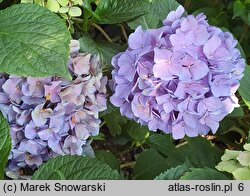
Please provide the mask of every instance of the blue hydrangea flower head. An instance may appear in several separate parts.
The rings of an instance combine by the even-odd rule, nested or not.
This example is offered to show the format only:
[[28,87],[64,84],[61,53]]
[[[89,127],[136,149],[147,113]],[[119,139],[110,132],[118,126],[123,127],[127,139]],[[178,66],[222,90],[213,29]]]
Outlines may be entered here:
[[112,88],[114,93],[111,97],[111,103],[119,108],[122,115],[134,120],[143,125],[147,125],[151,131],[161,130],[167,133],[171,133],[174,139],[181,139],[186,135],[190,137],[194,137],[202,134],[206,134],[211,130],[214,134],[219,126],[219,122],[236,107],[238,106],[238,101],[235,94],[239,86],[239,80],[243,77],[243,73],[245,66],[245,61],[241,56],[240,51],[236,48],[237,42],[229,32],[224,32],[219,28],[209,25],[204,14],[183,16],[184,8],[180,5],[176,11],[170,12],[164,21],[162,28],[144,30],[139,26],[129,37],[127,50],[113,57],[112,62],[114,69],[112,72]]
[[13,171],[26,167],[34,169],[50,158],[58,155],[71,154],[81,155],[89,137],[98,134],[100,121],[98,118],[98,113],[106,109],[106,90],[107,78],[102,76],[99,58],[97,56],[85,53],[79,53],[80,46],[78,40],[72,40],[70,47],[69,70],[74,81],[68,81],[59,77],[43,77],[45,78],[20,77],[4,74],[0,74],[0,109],[9,122],[12,141],[12,150],[10,155],[8,168]]

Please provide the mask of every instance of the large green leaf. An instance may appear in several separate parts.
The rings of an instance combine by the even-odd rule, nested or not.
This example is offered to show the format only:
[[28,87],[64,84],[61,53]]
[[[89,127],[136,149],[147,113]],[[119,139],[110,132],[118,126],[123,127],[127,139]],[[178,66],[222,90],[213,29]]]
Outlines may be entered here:
[[220,122],[220,126],[217,132],[216,131],[216,136],[220,141],[237,149],[240,148],[242,148],[242,146],[239,141],[240,141],[241,137],[245,139],[247,135],[246,134],[240,127],[239,122],[237,121],[233,118],[231,117],[239,117],[243,114],[241,112],[237,112],[235,111],[229,115]]
[[127,122],[127,118],[124,117],[120,115],[120,114],[119,110],[116,109],[115,111],[107,115],[106,115],[103,117],[105,121],[107,126],[108,126],[110,134],[113,136],[120,135],[122,132],[122,125],[125,125]]
[[96,11],[95,9],[95,13],[100,18],[95,18],[95,22],[102,24],[113,24],[122,22],[130,20],[144,14],[148,11],[149,7],[149,3],[145,0],[102,0],[98,5]]
[[229,178],[223,174],[223,173],[211,168],[192,168],[190,172],[186,172],[181,178],[181,180],[229,180]]
[[55,158],[51,159],[46,163],[41,166],[34,174],[32,178],[34,180],[54,180],[58,179],[75,180],[113,180],[120,179],[120,175],[116,170],[112,170],[109,166],[101,161],[97,160],[97,159],[80,156],[64,155],[66,156],[59,156]]
[[146,14],[138,17],[127,23],[132,29],[136,29],[136,27],[141,25],[143,29],[157,28],[158,27],[162,24],[159,24],[165,19],[169,12],[176,10],[176,8],[180,5],[177,1],[173,0],[153,0],[149,2],[150,6],[149,13]]
[[120,46],[114,43],[111,43],[103,41],[95,41],[88,35],[84,35],[79,39],[80,45],[80,49],[82,52],[86,52],[93,53],[100,56],[101,60],[104,65],[111,65],[111,58],[124,49]]
[[237,107],[239,108],[235,108],[232,113],[227,116],[234,117],[240,117],[244,116],[244,112],[242,107]]
[[62,19],[61,19],[55,14],[45,8],[35,4],[19,4],[10,7],[4,10],[0,11],[0,71],[16,75],[38,77],[54,75],[62,76],[71,79],[68,70],[68,61],[69,51],[70,35]]
[[189,171],[189,170],[192,166],[193,165],[189,162],[188,158],[182,165],[178,165],[177,167],[169,169],[166,171],[162,173],[154,179],[157,180],[177,180],[181,178],[185,173],[185,172]]
[[150,149],[141,153],[138,157],[136,161],[136,162],[133,174],[133,179],[147,180],[152,179],[153,179],[168,168],[168,164],[166,158],[165,158],[155,150],[154,149]]
[[120,169],[120,165],[118,159],[110,152],[102,150],[98,151],[96,151],[95,154],[97,159],[102,161],[108,164],[111,169],[119,171]]
[[99,118],[100,118],[113,112],[116,110],[117,110],[117,108],[111,104],[109,100],[108,99],[107,105],[107,109],[104,111],[99,113]]
[[236,0],[234,3],[233,7],[234,9],[234,17],[236,17],[241,16],[246,14],[246,8],[244,4],[239,0]]
[[175,147],[173,143],[173,140],[169,134],[161,134],[153,133],[147,138],[146,143],[148,145],[152,148],[156,150],[166,157],[168,157],[170,151],[174,149]]
[[130,137],[137,142],[139,142],[141,144],[143,143],[149,134],[149,130],[147,126],[142,126],[138,123],[137,123],[134,121],[129,121],[125,127],[124,128],[127,132]]
[[250,68],[247,64],[244,72],[244,76],[240,82],[239,92],[249,109],[250,109],[250,93],[249,89],[250,83],[249,77],[250,79]]
[[214,168],[220,161],[221,155],[222,157],[223,152],[212,144],[211,141],[209,141],[204,138],[200,137],[195,137],[197,138],[189,138],[187,139],[187,143],[175,149],[170,151],[168,158],[168,164],[172,167],[176,167],[176,166],[181,164],[188,158],[192,165],[197,168],[208,167]]
[[3,179],[4,175],[4,171],[6,164],[8,160],[8,158],[11,148],[11,144],[10,133],[9,126],[7,121],[4,117],[0,111],[0,179]]

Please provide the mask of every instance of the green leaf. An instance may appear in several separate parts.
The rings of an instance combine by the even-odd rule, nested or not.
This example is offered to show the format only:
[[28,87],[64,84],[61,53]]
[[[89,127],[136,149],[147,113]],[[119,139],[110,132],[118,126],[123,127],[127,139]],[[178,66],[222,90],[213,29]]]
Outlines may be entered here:
[[250,152],[250,143],[246,144],[243,146],[245,150]]
[[57,170],[54,170],[53,173],[55,175],[55,179],[62,180],[66,180],[66,179],[64,175],[61,171]]
[[245,103],[248,107],[250,110],[250,93],[249,89],[250,83],[249,77],[250,79],[250,67],[247,65],[246,65],[244,73],[244,77],[241,79],[240,84],[239,90],[238,90],[243,99]]
[[133,173],[133,179],[144,180],[154,179],[157,176],[168,168],[168,164],[166,158],[165,158],[155,150],[153,149],[149,149],[139,154],[138,158],[137,158]]
[[84,35],[79,39],[80,45],[80,51],[82,52],[86,52],[98,54],[99,51],[98,51],[95,41],[88,35]]
[[177,167],[169,169],[166,171],[162,173],[154,179],[157,180],[177,180],[181,178],[185,173],[185,172],[189,171],[189,170],[192,166],[193,165],[189,162],[188,158],[182,165],[178,165]]
[[242,168],[242,164],[241,166],[240,164],[236,159],[239,155],[241,152],[242,151],[230,150],[226,149],[224,154],[221,158],[222,161],[216,166],[214,167],[220,171],[224,171],[230,173],[232,173],[239,168]]
[[235,108],[232,113],[227,116],[234,117],[240,117],[244,116],[244,112],[242,107],[237,107],[239,108]]
[[231,128],[236,126],[236,125],[235,121],[231,119],[226,117],[227,118],[225,118],[220,122],[220,126],[216,134],[216,135],[220,135],[219,136],[224,134],[228,132],[229,128],[230,130]]
[[250,167],[250,152],[246,151],[242,152],[240,152],[238,157],[237,158],[237,159],[240,163],[242,166],[246,166]]
[[176,10],[176,8],[180,5],[177,1],[173,0],[154,0],[150,2],[149,1],[150,6],[148,14],[142,15],[128,22],[129,27],[133,29],[135,29],[139,26],[142,26],[143,29],[157,28],[160,26],[162,26],[161,23],[167,16],[171,11]]
[[233,176],[234,176],[236,180],[250,180],[250,168],[248,167],[243,167],[245,168],[240,168],[236,170],[233,172]]
[[[83,4],[84,12],[84,17],[90,18],[92,15],[95,15],[93,16],[99,20],[101,20],[99,16],[94,13],[92,9],[91,3],[95,1],[93,0],[84,0]],[[85,16],[86,15],[88,16]]]
[[250,13],[247,14],[247,20],[249,26],[250,23]]
[[105,139],[105,135],[103,133],[99,132],[99,134],[95,136],[90,136],[91,139],[98,141],[104,141]]
[[229,180],[229,178],[222,173],[214,169],[208,168],[192,168],[190,172],[186,172],[181,178],[181,180]]
[[122,125],[125,125],[127,122],[127,118],[121,116],[119,111],[117,108],[115,111],[107,115],[106,115],[103,117],[105,121],[107,126],[108,126],[110,134],[115,137],[116,135],[120,135],[122,131]]
[[112,153],[107,151],[102,150],[100,151],[96,151],[95,154],[97,159],[104,162],[108,164],[111,169],[116,170],[119,172],[120,170],[120,165],[118,160]]
[[41,77],[54,75],[63,76],[70,80],[70,76],[68,70],[68,61],[69,51],[70,35],[62,19],[57,16],[45,8],[35,4],[19,4],[10,7],[4,10],[0,11],[0,40],[2,40],[0,43],[0,72],[4,72],[11,74],[24,76]]
[[104,111],[99,113],[99,118],[100,118],[113,112],[116,110],[117,110],[117,108],[111,104],[109,100],[108,99],[107,105],[107,109]]
[[245,138],[246,136],[245,132],[241,129],[237,126],[239,126],[237,122],[234,118],[226,117],[220,122],[220,126],[217,132],[216,133],[216,137],[219,138],[220,141],[229,145],[235,148],[240,148],[243,146],[237,141],[240,141],[240,138]]
[[125,127],[124,128],[127,132],[130,137],[137,142],[139,142],[141,144],[143,143],[149,134],[149,128],[148,130],[147,126],[142,126],[138,123],[134,121],[129,121]]
[[149,7],[149,3],[145,0],[117,0],[102,0],[98,5],[95,11],[95,14],[99,16],[99,18],[94,18],[95,22],[102,24],[112,24],[119,23],[130,20],[144,14],[148,11]]
[[244,168],[239,164],[239,162],[235,160],[226,160],[228,161],[224,161],[220,162],[217,166],[215,166],[216,169],[220,171],[224,171],[229,173],[233,173],[236,170],[240,168]]
[[0,111],[0,156],[0,179],[3,179],[4,175],[4,170],[6,166],[7,160],[8,162],[8,158],[11,148],[11,144],[10,131],[9,126],[7,121],[4,117]]
[[99,41],[95,42],[89,35],[84,35],[79,39],[80,45],[80,51],[85,52],[93,53],[95,54],[99,54],[100,57],[102,62],[107,65],[111,65],[111,58],[124,49],[118,45],[114,43],[105,42],[103,41]]
[[181,164],[188,158],[192,165],[197,168],[209,167],[214,168],[220,161],[221,155],[222,157],[223,152],[212,144],[211,141],[209,141],[204,138],[200,137],[195,137],[197,138],[187,138],[187,143],[182,145],[181,146],[170,151],[168,158],[168,164],[172,167],[176,167],[176,166]]
[[64,156],[59,156],[55,158],[50,159],[47,163],[43,164],[34,174],[32,178],[34,180],[54,180],[61,179],[62,175],[67,180],[113,180],[120,179],[120,175],[116,170],[112,170],[108,165],[96,159],[73,155],[66,155]]
[[153,133],[147,138],[146,143],[148,145],[152,148],[156,150],[160,153],[166,157],[168,157],[170,151],[174,149],[175,147],[173,143],[173,140],[169,134],[161,134]]
[[104,66],[103,71],[109,71],[113,68],[109,65],[111,65],[111,61],[114,56],[120,52],[124,51],[124,48],[117,44],[104,41],[98,41],[96,42],[99,54],[103,63],[104,63],[105,67]]
[[233,7],[234,9],[234,17],[236,17],[244,15],[246,12],[246,8],[244,4],[239,0],[236,0],[234,3]]
[[82,12],[80,8],[78,7],[72,7],[68,10],[70,11],[68,12],[71,17],[77,17],[82,15]]
[[240,152],[241,151],[231,150],[226,149],[224,154],[221,158],[222,161],[234,160],[239,156]]

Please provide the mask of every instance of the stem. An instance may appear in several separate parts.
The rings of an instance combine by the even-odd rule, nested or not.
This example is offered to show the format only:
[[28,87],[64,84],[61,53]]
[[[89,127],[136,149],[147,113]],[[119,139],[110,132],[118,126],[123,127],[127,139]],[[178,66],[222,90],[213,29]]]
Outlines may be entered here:
[[77,23],[83,23],[83,19],[75,18],[71,18]]
[[82,34],[81,29],[82,31],[80,24],[79,23],[75,23],[75,25],[77,29],[80,33],[81,34]]
[[131,161],[133,162],[129,162],[121,164],[120,167],[122,169],[128,167],[134,167],[134,166],[136,162],[137,161]]
[[121,24],[119,24],[119,25],[121,29],[122,34],[126,42],[128,41],[128,37],[125,29],[123,25]]
[[100,128],[104,125],[105,125],[106,122],[104,121],[100,124]]
[[176,145],[175,147],[178,148],[188,143],[189,142],[185,141],[181,143]]
[[82,27],[84,33],[85,31],[85,34],[88,30],[88,18],[85,14],[86,9],[84,9],[84,12],[82,22]]
[[94,23],[92,23],[92,26],[96,28],[105,38],[108,42],[114,42],[112,40],[102,27]]
[[83,32],[87,32],[88,30],[88,21],[87,20],[83,20],[83,27],[82,25],[83,29]]

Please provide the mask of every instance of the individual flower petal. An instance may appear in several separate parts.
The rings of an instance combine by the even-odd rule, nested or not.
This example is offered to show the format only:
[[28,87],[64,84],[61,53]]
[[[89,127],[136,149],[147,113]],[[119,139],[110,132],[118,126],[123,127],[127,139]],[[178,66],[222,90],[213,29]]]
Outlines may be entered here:
[[38,126],[46,125],[44,124],[47,122],[47,118],[52,112],[52,110],[50,109],[45,109],[43,108],[43,104],[39,105],[38,105],[31,114],[33,122]]
[[61,81],[55,81],[51,82],[51,85],[44,85],[45,91],[44,96],[45,94],[46,99],[52,101],[50,102],[55,103],[60,102],[60,98],[59,94],[61,90]]
[[175,11],[171,11],[168,15],[167,17],[163,22],[164,25],[168,24],[169,22],[173,22],[177,20],[182,16],[185,11],[184,7],[180,5]]
[[78,75],[89,74],[90,67],[90,63],[89,63],[91,55],[89,54],[85,55],[83,55],[77,56],[77,57],[73,59],[73,69],[74,73],[76,73]]

